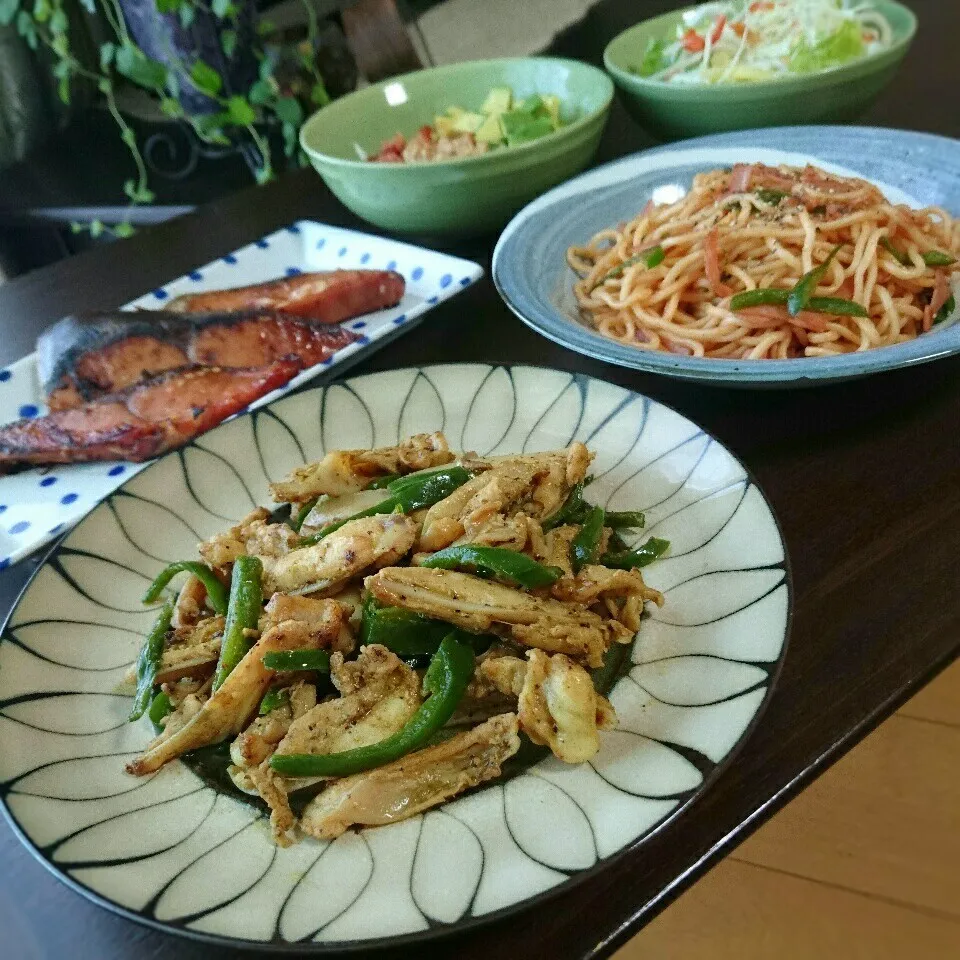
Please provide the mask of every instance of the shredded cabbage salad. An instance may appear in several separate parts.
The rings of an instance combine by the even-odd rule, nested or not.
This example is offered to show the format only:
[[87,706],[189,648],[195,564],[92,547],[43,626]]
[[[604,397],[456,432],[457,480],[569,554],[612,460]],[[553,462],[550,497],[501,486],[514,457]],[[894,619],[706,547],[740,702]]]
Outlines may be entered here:
[[743,0],[739,2],[708,2],[684,14],[673,42],[652,38],[634,72],[642,76],[678,84],[710,84],[759,82],[791,74],[802,74],[828,70],[890,47],[893,31],[887,19],[868,3],[850,3],[842,0]]

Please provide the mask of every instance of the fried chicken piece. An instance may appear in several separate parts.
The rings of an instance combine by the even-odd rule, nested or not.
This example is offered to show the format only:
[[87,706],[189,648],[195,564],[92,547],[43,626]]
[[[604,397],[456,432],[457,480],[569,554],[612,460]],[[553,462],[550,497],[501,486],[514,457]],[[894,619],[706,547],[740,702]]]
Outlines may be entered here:
[[336,601],[275,593],[266,605],[265,612],[258,625],[261,633],[276,625],[284,624],[289,631],[299,631],[304,639],[304,646],[336,650],[342,650],[341,637],[343,627],[351,613],[348,607]]
[[558,759],[573,764],[591,759],[599,749],[598,730],[616,727],[616,714],[608,700],[596,692],[588,672],[564,654],[549,655],[535,649],[527,652],[527,662],[513,657],[500,657],[482,661],[477,672],[503,693],[517,696],[520,727],[534,743],[548,746]]
[[257,716],[244,731],[240,733],[231,745],[230,753],[233,763],[240,768],[257,766],[269,758],[287,733],[292,723],[316,706],[317,698],[316,685],[300,679],[287,688],[288,702],[276,707],[264,716]]
[[171,624],[175,628],[188,627],[196,624],[206,613],[206,590],[201,580],[192,573],[184,583],[180,590],[176,601]]
[[413,519],[401,514],[382,514],[349,522],[316,544],[294,550],[280,558],[262,557],[264,590],[268,591],[310,593],[335,590],[352,578],[370,568],[377,568],[395,563],[409,551],[416,537],[417,524]]
[[[138,775],[154,772],[171,760],[187,752],[206,745],[219,742],[240,732],[258,708],[264,694],[275,676],[274,672],[263,665],[262,658],[268,653],[302,648],[305,644],[304,632],[297,627],[296,621],[285,621],[266,631],[244,656],[219,688],[183,726],[172,733],[169,726],[149,745],[145,753],[127,765],[127,772]],[[341,608],[330,600],[332,612],[342,614]],[[317,632],[306,636],[318,637]]]
[[366,586],[381,603],[402,607],[446,621],[473,633],[486,633],[496,626],[522,645],[570,655],[583,660],[593,667],[600,666],[611,642],[628,643],[633,634],[615,620],[607,620],[584,608],[547,598],[541,598],[460,572],[419,567],[404,568],[390,567],[366,579]]
[[515,714],[510,713],[497,716],[438,745],[414,752],[390,764],[335,781],[307,805],[299,825],[303,832],[321,839],[334,839],[352,826],[375,826],[403,820],[446,801],[467,789],[500,775],[502,764],[519,750],[518,722]]
[[[224,623],[223,616],[209,616],[195,624],[176,629],[164,648],[156,679],[156,684],[171,683],[186,677],[204,678],[212,671],[218,659]],[[124,683],[136,685],[136,664],[133,663],[124,677]]]
[[281,557],[296,548],[300,540],[299,535],[286,523],[269,523],[269,512],[263,508],[258,508],[250,513],[236,526],[201,543],[198,548],[201,555],[211,566],[222,569],[230,566],[241,555],[253,555],[264,557]]
[[342,496],[363,490],[378,477],[394,473],[409,473],[440,466],[451,462],[456,458],[449,450],[446,439],[441,432],[430,434],[418,434],[406,439],[396,446],[365,450],[332,451],[319,461],[297,468],[284,480],[270,485],[272,497],[277,502],[303,503],[321,495]]

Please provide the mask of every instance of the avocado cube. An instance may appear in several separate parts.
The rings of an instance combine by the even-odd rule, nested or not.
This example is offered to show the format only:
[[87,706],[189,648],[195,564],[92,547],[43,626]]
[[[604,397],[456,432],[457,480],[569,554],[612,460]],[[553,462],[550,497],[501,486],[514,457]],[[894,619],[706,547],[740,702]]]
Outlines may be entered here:
[[498,88],[492,88],[486,98],[481,108],[482,114],[494,114],[498,115],[507,111],[511,108],[512,98],[512,90],[508,87],[502,87]]
[[504,136],[500,120],[500,115],[496,114],[488,114],[483,123],[475,132],[475,136],[478,141],[485,142],[492,146],[500,144],[504,141]]
[[484,117],[480,114],[467,111],[463,111],[453,121],[453,130],[460,133],[475,133],[483,123]]

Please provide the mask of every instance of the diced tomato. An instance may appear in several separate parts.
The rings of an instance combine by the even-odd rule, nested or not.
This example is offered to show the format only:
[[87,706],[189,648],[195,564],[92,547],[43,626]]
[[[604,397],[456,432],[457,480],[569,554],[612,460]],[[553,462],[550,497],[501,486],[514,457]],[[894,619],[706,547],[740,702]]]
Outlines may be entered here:
[[722,14],[717,17],[710,39],[711,39],[711,44],[716,44],[719,40],[722,34],[728,18]]
[[743,37],[746,30],[745,24],[741,21],[731,24],[731,28],[735,34],[739,37]]
[[429,125],[423,125],[418,132],[419,136],[428,142],[432,142],[434,138],[434,133],[433,128]]
[[682,44],[685,50],[692,53],[700,52],[705,49],[705,41],[703,37],[691,28],[683,36]]
[[766,11],[774,9],[775,4],[769,0],[756,0],[752,2],[748,8],[750,12],[755,12]]

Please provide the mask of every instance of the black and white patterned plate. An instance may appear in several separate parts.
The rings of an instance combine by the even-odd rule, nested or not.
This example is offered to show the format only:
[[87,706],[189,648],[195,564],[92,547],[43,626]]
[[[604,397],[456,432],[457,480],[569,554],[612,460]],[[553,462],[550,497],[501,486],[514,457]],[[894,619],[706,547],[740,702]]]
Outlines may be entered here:
[[[223,425],[152,465],[109,496],[56,548],[26,589],[0,637],[0,792],[8,819],[24,841],[55,874],[98,902],[136,919],[184,934],[250,945],[321,952],[390,939],[431,937],[517,908],[593,870],[649,834],[706,787],[753,726],[771,692],[785,649],[791,599],[785,549],[774,517],[756,484],[732,455],[693,423],[653,400],[601,381],[548,369],[478,365],[440,365],[372,374],[288,397]],[[623,674],[611,692],[620,728],[603,734],[601,751],[591,763],[570,767],[549,757],[428,813],[395,825],[347,834],[329,844],[308,839],[288,850],[275,849],[260,811],[227,795],[185,763],[174,763],[149,778],[133,779],[122,768],[153,736],[148,722],[126,723],[130,700],[117,689],[154,615],[138,603],[147,583],[165,562],[194,556],[196,543],[268,501],[267,484],[330,449],[386,445],[409,433],[443,429],[453,447],[491,453],[557,448],[579,438],[597,452],[590,498],[614,509],[644,509],[650,534],[671,540],[670,554],[645,571],[647,581],[664,592],[667,602],[644,621]]]

